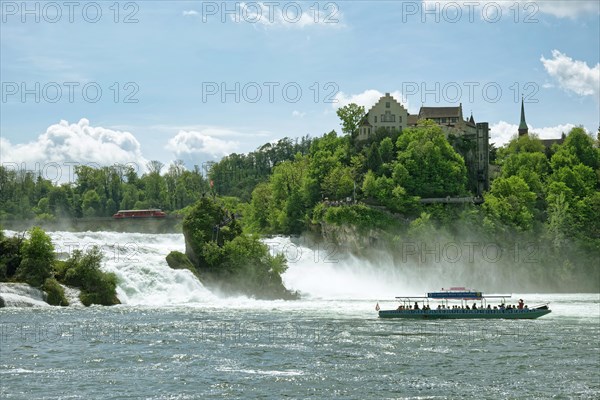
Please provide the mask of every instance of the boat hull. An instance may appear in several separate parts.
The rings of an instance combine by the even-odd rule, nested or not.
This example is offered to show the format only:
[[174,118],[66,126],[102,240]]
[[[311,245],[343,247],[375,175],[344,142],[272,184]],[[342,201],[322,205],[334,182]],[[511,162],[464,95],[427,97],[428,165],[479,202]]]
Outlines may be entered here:
[[552,310],[546,309],[509,310],[379,310],[379,318],[394,318],[417,319],[535,319],[550,313]]

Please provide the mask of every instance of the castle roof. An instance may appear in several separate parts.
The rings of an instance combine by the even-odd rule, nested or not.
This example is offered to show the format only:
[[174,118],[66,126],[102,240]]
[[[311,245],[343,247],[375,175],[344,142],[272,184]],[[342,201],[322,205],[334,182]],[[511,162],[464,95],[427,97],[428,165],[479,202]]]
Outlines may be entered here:
[[425,107],[421,107],[419,112],[418,119],[427,119],[447,117],[457,117],[462,118],[462,107]]
[[417,125],[418,119],[419,121],[419,116],[417,115],[408,114],[407,119],[407,123],[410,127],[411,126]]
[[367,112],[360,121],[359,126],[365,126],[370,127],[373,126],[369,123],[368,119],[368,115],[369,113]]

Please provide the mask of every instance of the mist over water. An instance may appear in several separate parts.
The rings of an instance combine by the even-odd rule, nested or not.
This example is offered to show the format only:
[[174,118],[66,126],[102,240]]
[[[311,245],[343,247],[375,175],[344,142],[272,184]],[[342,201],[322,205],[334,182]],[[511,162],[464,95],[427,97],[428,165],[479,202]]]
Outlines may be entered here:
[[[359,257],[343,247],[324,242],[312,242],[305,238],[279,236],[263,239],[272,254],[284,254],[289,268],[282,276],[286,288],[299,292],[305,306],[313,306],[303,301],[392,300],[399,295],[423,296],[427,292],[455,286],[464,286],[482,291],[486,294],[520,292],[536,292],[522,289],[528,277],[511,271],[510,258],[496,263],[485,262],[475,250],[457,257],[457,249],[430,251],[436,248],[434,244],[400,244],[394,249],[371,249]],[[85,251],[95,245],[99,247],[104,255],[102,270],[116,274],[118,279],[117,296],[123,305],[159,307],[185,305],[239,307],[271,306],[279,302],[257,301],[243,296],[226,298],[206,288],[189,270],[172,270],[164,259],[169,252],[175,250],[184,252],[185,246],[183,234],[156,234],[113,232],[78,232],[58,231],[49,233],[59,257],[64,259],[77,249]],[[18,302],[27,297],[27,293],[14,294],[9,294]],[[33,305],[44,301],[36,295],[31,297]],[[430,247],[421,253],[420,245]],[[7,231],[7,235],[13,235],[17,232]],[[76,293],[69,293],[70,297],[76,297]],[[512,282],[521,283],[520,287]]]
[[369,259],[359,258],[342,248],[326,243],[303,243],[288,237],[279,236],[265,241],[272,253],[283,253],[288,262],[288,269],[283,276],[284,283],[288,289],[299,291],[303,297],[311,299],[365,299],[392,298],[400,294],[409,294],[417,295],[422,292],[422,285],[416,285],[410,274],[394,267],[393,257],[390,253],[382,251],[377,253],[376,257]]

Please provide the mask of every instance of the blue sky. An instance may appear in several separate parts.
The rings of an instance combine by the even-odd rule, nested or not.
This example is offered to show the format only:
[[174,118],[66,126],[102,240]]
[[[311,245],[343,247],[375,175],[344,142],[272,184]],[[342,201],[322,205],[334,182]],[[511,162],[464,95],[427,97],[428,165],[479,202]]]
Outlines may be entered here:
[[318,136],[333,129],[341,131],[335,109],[352,101],[370,107],[384,91],[394,93],[413,114],[423,103],[430,106],[462,105],[466,117],[472,111],[476,122],[488,121],[492,128],[492,142],[503,144],[517,131],[521,96],[525,96],[527,123],[543,137],[554,137],[578,124],[595,133],[599,126],[600,56],[600,3],[595,1],[509,2],[388,1],[228,2],[139,1],[135,2],[77,2],[73,8],[63,3],[28,2],[25,11],[22,2],[1,1],[0,67],[2,90],[0,125],[2,162],[23,165],[66,162],[106,164],[130,162],[141,164],[155,158],[166,163],[179,158],[189,166],[215,160],[230,152],[249,152],[263,143],[285,137]]

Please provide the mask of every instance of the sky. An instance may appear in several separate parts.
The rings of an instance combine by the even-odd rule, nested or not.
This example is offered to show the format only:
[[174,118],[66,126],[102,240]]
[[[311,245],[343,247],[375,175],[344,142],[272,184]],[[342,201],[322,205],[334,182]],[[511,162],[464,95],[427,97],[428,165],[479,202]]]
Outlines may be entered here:
[[594,1],[313,1],[307,2],[161,1],[29,2],[0,0],[0,162],[7,167],[58,174],[76,164],[103,165],[131,163],[142,173],[148,160],[159,160],[166,164],[180,158],[189,167],[217,160],[231,152],[245,153],[284,137],[319,136],[332,130],[342,132],[336,109],[353,101],[369,109],[386,91],[391,93],[414,115],[421,106],[462,106],[466,119],[472,113],[476,122],[489,122],[492,142],[502,146],[517,132],[522,98],[529,129],[543,138],[557,137],[580,124],[595,135],[600,125],[600,2]]

